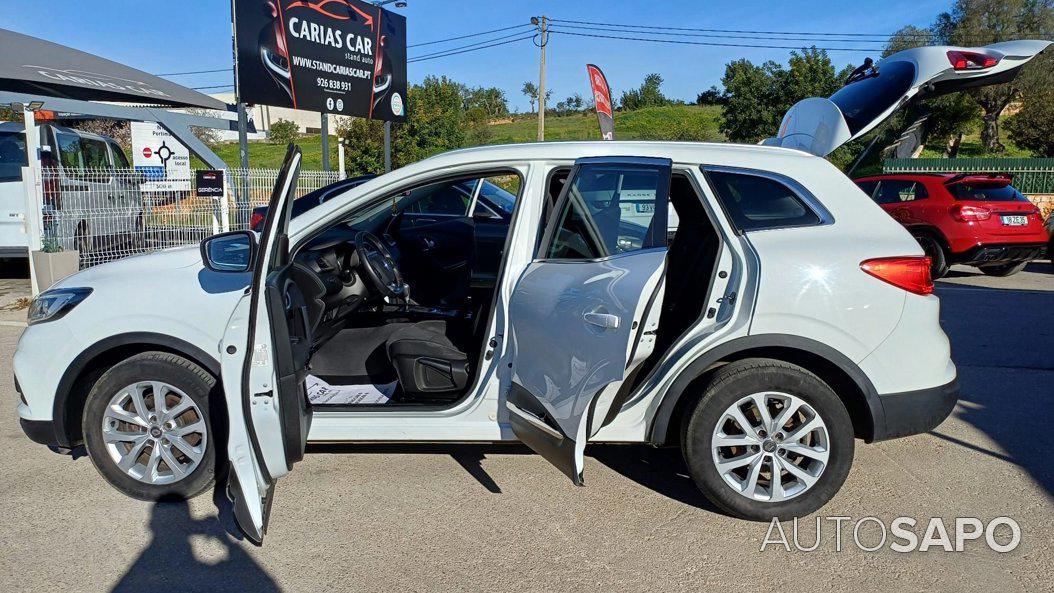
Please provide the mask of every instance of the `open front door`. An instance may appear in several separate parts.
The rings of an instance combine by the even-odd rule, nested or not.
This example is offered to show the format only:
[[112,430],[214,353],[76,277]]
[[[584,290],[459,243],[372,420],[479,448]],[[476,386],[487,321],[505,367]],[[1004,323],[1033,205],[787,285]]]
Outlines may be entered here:
[[608,413],[599,407],[611,404],[610,390],[616,390],[634,365],[640,362],[653,341],[661,304],[667,245],[667,226],[671,163],[667,158],[604,157],[578,160],[557,201],[537,255],[515,286],[509,305],[511,374],[506,400],[511,427],[518,438],[570,477],[575,484],[582,485],[583,455],[586,440]]
[[828,98],[811,97],[798,102],[784,116],[777,136],[766,140],[763,144],[795,148],[819,156],[826,156],[840,146],[869,132],[903,106],[911,101],[974,88],[1008,82],[1015,78],[1023,66],[1050,45],[1052,41],[1038,40],[1022,40],[997,43],[977,48],[942,46],[919,47],[895,53],[873,64],[867,61],[850,76],[844,87]]
[[227,400],[230,425],[228,448],[230,471],[228,494],[233,503],[235,520],[248,539],[259,545],[265,533],[276,480],[289,472],[293,464],[303,458],[311,417],[311,413],[304,384],[312,339],[305,298],[294,279],[287,230],[301,159],[300,148],[290,146],[272,195],[253,264],[252,284],[233,314],[222,344],[222,381]]

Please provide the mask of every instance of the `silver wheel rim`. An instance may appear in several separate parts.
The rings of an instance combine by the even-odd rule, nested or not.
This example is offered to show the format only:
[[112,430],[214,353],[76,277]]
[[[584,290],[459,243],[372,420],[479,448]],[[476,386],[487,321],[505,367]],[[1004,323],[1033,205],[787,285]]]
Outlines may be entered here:
[[102,422],[102,434],[106,449],[115,465],[127,475],[141,482],[153,485],[170,484],[183,479],[197,468],[204,456],[208,439],[206,422],[196,403],[186,394],[174,386],[158,381],[143,381],[128,386],[116,393],[109,401]]
[[712,457],[718,472],[724,482],[737,493],[752,500],[767,502],[780,502],[799,496],[815,485],[828,465],[830,440],[826,424],[814,408],[797,396],[778,392],[761,392],[744,396],[727,408],[718,420],[712,435]]

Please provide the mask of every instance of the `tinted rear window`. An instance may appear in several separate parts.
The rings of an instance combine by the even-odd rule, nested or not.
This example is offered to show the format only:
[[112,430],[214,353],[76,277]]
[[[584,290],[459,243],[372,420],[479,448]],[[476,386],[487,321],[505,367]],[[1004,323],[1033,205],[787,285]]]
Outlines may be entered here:
[[0,182],[21,181],[21,168],[27,166],[26,147],[23,133],[3,132],[0,135]]
[[877,75],[859,80],[845,86],[829,98],[841,109],[847,122],[850,132],[855,134],[877,118],[888,109],[898,103],[913,83],[915,75],[915,67],[911,62],[897,61],[882,64]]
[[997,202],[1029,201],[1017,189],[1010,185],[1001,186],[988,184],[975,184],[959,183],[949,186],[949,190],[957,200],[965,200]]
[[753,175],[723,172],[708,172],[708,176],[718,197],[735,226],[742,231],[815,225],[820,223],[820,218],[786,185],[770,178]]

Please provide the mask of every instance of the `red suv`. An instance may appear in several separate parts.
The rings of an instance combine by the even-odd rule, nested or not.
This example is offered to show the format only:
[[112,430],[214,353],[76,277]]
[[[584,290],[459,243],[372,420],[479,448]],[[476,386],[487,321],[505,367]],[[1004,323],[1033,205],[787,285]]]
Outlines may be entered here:
[[916,238],[932,262],[932,277],[938,278],[946,274],[950,265],[957,263],[978,267],[985,275],[1008,276],[1019,271],[1030,261],[1043,256],[1049,236],[1044,228],[1039,209],[1011,185],[1012,177],[1007,174],[915,174],[888,174],[856,179],[856,184],[896,220],[906,227]]

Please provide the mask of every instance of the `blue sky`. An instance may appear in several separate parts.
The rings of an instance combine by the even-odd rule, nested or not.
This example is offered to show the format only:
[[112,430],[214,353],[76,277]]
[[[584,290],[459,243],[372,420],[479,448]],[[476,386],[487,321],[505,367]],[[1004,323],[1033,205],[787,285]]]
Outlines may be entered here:
[[[408,18],[408,43],[412,44],[528,22],[531,16],[544,14],[560,19],[645,25],[749,30],[853,33],[889,33],[906,24],[928,25],[938,13],[948,9],[951,0],[765,1],[743,0],[653,2],[616,0],[544,1],[470,1],[408,0],[408,7],[395,10]],[[225,0],[126,1],[51,0],[48,10],[3,10],[0,26],[75,47],[154,73],[223,68],[231,64],[230,4]],[[720,80],[726,62],[739,58],[786,61],[790,50],[688,46],[553,35],[548,46],[548,85],[553,91],[553,102],[575,92],[588,96],[585,63],[596,63],[604,69],[614,94],[639,84],[645,74],[658,71],[664,78],[666,95],[687,100]],[[410,81],[417,82],[429,74],[444,75],[473,86],[496,86],[505,90],[512,107],[526,112],[529,104],[519,90],[524,80],[538,80],[538,49],[528,41],[408,65]],[[174,78],[188,86],[229,84],[231,77],[222,73]],[[472,42],[473,39],[409,49],[410,57]],[[831,52],[839,66],[876,52]],[[734,43],[797,45],[802,42],[730,41]],[[826,43],[831,46],[871,46],[876,44]]]

